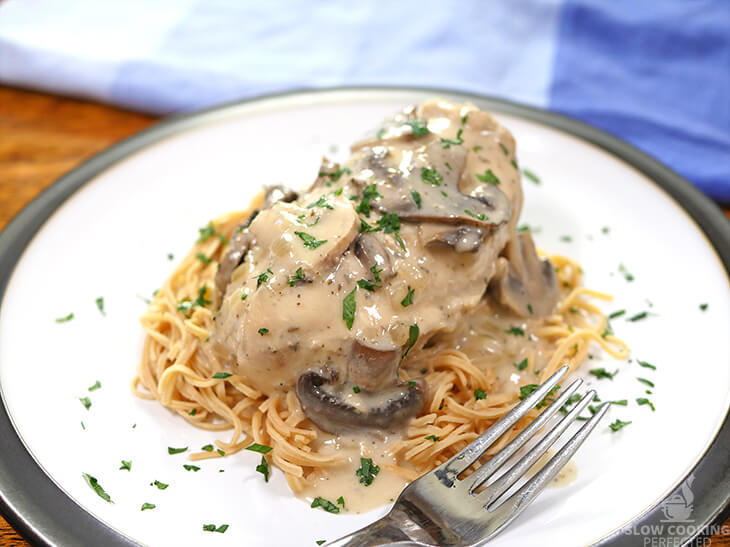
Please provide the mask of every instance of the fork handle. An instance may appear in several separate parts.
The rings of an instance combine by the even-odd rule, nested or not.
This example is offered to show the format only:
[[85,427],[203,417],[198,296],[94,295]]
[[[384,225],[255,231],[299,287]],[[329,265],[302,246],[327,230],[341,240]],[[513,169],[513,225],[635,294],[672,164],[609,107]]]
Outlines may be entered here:
[[325,547],[372,547],[388,545],[389,546],[408,546],[431,547],[428,544],[415,541],[407,536],[402,527],[392,517],[390,512],[389,514],[369,525],[353,533],[333,541],[326,544]]

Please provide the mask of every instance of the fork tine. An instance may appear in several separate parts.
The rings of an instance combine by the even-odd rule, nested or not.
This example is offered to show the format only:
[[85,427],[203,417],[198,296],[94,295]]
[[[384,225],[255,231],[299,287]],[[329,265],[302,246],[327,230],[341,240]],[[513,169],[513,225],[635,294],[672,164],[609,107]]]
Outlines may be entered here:
[[506,446],[465,480],[470,482],[469,491],[471,493],[475,490],[485,481],[508,459],[515,453],[531,438],[539,431],[541,430],[544,425],[566,402],[578,388],[582,383],[583,379],[576,379],[561,395],[516,437]]
[[557,371],[537,389],[491,427],[474,440],[464,449],[448,461],[437,468],[434,472],[438,479],[445,485],[450,487],[454,485],[459,475],[476,461],[491,445],[507,431],[534,406],[545,397],[568,371],[569,366],[563,366]]
[[548,450],[560,436],[573,422],[592,400],[595,395],[596,391],[589,391],[570,411],[567,415],[563,418],[551,429],[545,435],[540,441],[501,477],[478,495],[484,499],[485,505],[489,505],[506,491],[530,469]]
[[515,493],[508,498],[494,510],[499,521],[492,524],[490,535],[496,534],[524,510],[535,498],[555,477],[580,447],[602,418],[611,405],[604,402],[596,412],[549,461],[548,463]]

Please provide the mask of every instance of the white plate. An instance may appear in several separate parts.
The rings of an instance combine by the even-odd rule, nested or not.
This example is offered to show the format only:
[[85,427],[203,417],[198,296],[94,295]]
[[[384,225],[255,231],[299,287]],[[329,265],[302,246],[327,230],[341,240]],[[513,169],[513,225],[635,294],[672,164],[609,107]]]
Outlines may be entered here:
[[[197,237],[197,228],[226,211],[245,207],[254,192],[264,184],[307,185],[314,178],[322,155],[344,159],[349,143],[393,111],[427,96],[421,91],[348,91],[285,96],[247,103],[207,114],[200,123],[180,122],[183,129],[137,151],[96,175],[56,210],[30,242],[11,277],[0,310],[0,386],[7,411],[19,435],[36,462],[64,492],[100,521],[135,541],[151,545],[315,545],[315,540],[334,539],[384,515],[386,507],[361,515],[336,516],[310,508],[292,495],[278,470],[267,485],[254,470],[259,455],[244,452],[225,459],[202,462],[198,473],[185,471],[186,455],[168,455],[167,446],[197,448],[219,437],[193,428],[155,403],[134,398],[128,388],[140,356],[143,334],[138,319],[146,306],[137,295],[149,296],[174,268],[167,253],[181,259]],[[727,273],[711,244],[689,215],[663,190],[636,169],[598,147],[562,131],[521,117],[499,114],[497,118],[515,134],[519,163],[540,175],[541,185],[524,180],[526,206],[521,221],[542,228],[536,236],[539,247],[578,259],[584,267],[586,286],[614,294],[617,301],[603,306],[606,313],[625,308],[628,315],[613,321],[614,330],[632,347],[632,357],[655,363],[656,371],[606,358],[586,364],[621,370],[614,380],[591,381],[603,399],[630,399],[629,407],[616,407],[575,457],[579,478],[565,489],[550,488],[491,544],[496,545],[584,545],[602,540],[657,505],[696,465],[722,426],[730,403],[730,294]],[[83,482],[82,471],[97,477],[115,503],[105,503]],[[647,389],[636,377],[648,378],[657,385],[650,397],[657,412],[634,402]],[[614,434],[606,426],[617,417],[633,424]],[[203,532],[202,524],[231,525],[225,534]],[[643,310],[651,313],[645,320],[630,322],[625,318]],[[617,269],[623,263],[636,279],[629,283]],[[96,309],[95,298],[104,296],[106,317]],[[59,325],[54,319],[74,312],[74,320]],[[121,459],[133,461],[131,472],[119,470]],[[149,485],[154,479],[171,485],[165,491]],[[93,405],[87,411],[77,398],[89,396]],[[157,509],[140,512],[143,502],[155,503]],[[90,393],[86,389],[99,379],[103,388]]]

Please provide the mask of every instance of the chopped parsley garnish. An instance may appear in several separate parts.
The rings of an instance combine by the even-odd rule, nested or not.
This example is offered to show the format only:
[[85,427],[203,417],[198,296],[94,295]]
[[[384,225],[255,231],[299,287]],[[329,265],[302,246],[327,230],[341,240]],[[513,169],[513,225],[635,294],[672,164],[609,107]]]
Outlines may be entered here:
[[[327,540],[316,540],[316,544],[318,545],[322,545],[322,544],[326,543]],[[377,137],[380,138],[380,137],[381,136]],[[381,131],[383,131],[382,129]],[[380,134],[380,131],[379,132]]]
[[204,253],[200,252],[196,253],[196,258],[201,262],[205,264],[209,264],[212,260],[212,259],[207,257]]
[[384,196],[377,191],[377,187],[375,183],[363,188],[363,195],[360,203],[356,209],[357,212],[362,214],[369,218],[371,209],[371,201]]
[[112,501],[110,497],[105,491],[96,478],[86,473],[82,473],[83,477],[87,483],[96,493],[100,497],[106,501],[112,504]]
[[647,385],[652,388],[656,387],[655,386],[655,384],[649,380],[644,378],[638,377],[637,378],[638,381]]
[[400,226],[400,220],[397,213],[386,213],[377,221],[378,227],[382,229],[387,234],[393,233],[396,240],[404,251],[405,250],[405,246],[399,234]]
[[563,414],[567,414],[569,412],[568,407],[571,406],[580,400],[581,400],[581,395],[577,394],[572,394],[566,401],[564,405],[560,408],[560,412]]
[[602,379],[606,378],[612,380],[618,372],[618,369],[612,373],[608,372],[605,368],[595,368],[597,369],[592,369],[588,372],[593,375],[598,379]]
[[326,511],[332,513],[339,513],[340,509],[332,502],[321,497],[315,497],[312,502],[310,506],[311,508],[315,508],[320,507]]
[[174,259],[174,255],[172,253],[168,253],[167,256],[168,260],[170,260],[170,261]]
[[466,114],[465,114],[461,117],[461,121],[462,125],[465,125],[467,122],[468,117],[468,113]]
[[328,209],[332,210],[333,206],[326,201],[326,199],[325,195],[322,195],[317,201],[310,204],[306,206],[307,210],[315,207],[319,207]]
[[538,384],[528,384],[520,387],[520,400],[523,400],[540,387],[539,386]]
[[625,314],[626,312],[626,310],[622,309],[609,314],[608,318],[611,319],[613,319],[621,316]]
[[531,230],[530,226],[528,225],[523,225],[516,228],[516,232],[530,232]]
[[212,222],[208,222],[210,223],[206,226],[198,229],[199,233],[199,237],[196,243],[201,243],[203,242],[215,234],[215,228]]
[[361,392],[361,388],[359,386],[355,385],[354,387],[353,385],[353,393],[358,394]]
[[361,465],[355,473],[359,478],[359,482],[367,486],[371,485],[374,479],[378,474],[380,470],[379,466],[374,464],[371,458],[364,458],[360,457]]
[[612,405],[628,406],[628,401],[625,399],[621,400],[619,400],[607,401]]
[[632,423],[631,421],[621,421],[620,419],[616,419],[613,423],[609,424],[609,428],[614,432],[618,431],[624,427]]
[[525,334],[525,330],[519,327],[511,327],[511,328],[505,331],[508,335],[509,334],[516,336],[524,336]]
[[131,471],[132,463],[132,461],[121,460],[121,462],[122,466],[118,469],[120,470],[124,470]]
[[424,119],[420,118],[414,118],[416,119],[406,121],[405,124],[410,126],[412,129],[412,135],[415,137],[419,137],[428,134],[429,130]]
[[327,240],[317,240],[316,238],[305,232],[295,231],[295,233],[303,242],[305,247],[313,250],[314,249],[327,242]]
[[646,398],[637,398],[636,401],[640,406],[643,405],[647,405],[653,410],[651,411],[655,411],[655,408],[653,404]]
[[83,398],[79,398],[79,399],[82,404],[86,409],[87,411],[92,405],[91,400],[87,397],[81,397]]
[[203,531],[225,533],[229,526],[228,524],[223,524],[217,528],[215,524],[205,524],[207,525],[203,525]]
[[228,378],[232,376],[232,374],[227,372],[217,372],[211,377],[214,379],[224,379]]
[[515,159],[512,159],[510,162],[513,167],[517,170],[518,169],[518,165]]
[[245,448],[251,451],[263,454],[267,454],[273,450],[273,448],[269,446],[257,443],[254,443]]
[[188,412],[189,415],[194,416],[197,414],[197,408],[194,408]]
[[424,183],[430,184],[436,186],[440,186],[443,181],[443,177],[434,167],[430,168],[422,167],[421,170],[421,178]]
[[402,299],[401,304],[404,308],[413,304],[413,299],[415,291],[415,290],[409,287],[408,294],[407,292],[406,296]]
[[463,144],[463,140],[461,136],[464,130],[460,129],[457,132],[456,139],[441,138],[440,141],[444,149],[449,149],[453,145],[459,145]]
[[645,368],[648,368],[652,370],[656,370],[656,366],[645,361],[639,360],[637,358],[637,363],[641,366]]
[[376,283],[365,279],[361,279],[357,281],[357,285],[361,288],[370,292],[374,292],[376,288],[380,287],[381,286]]
[[336,500],[337,504],[341,505],[343,508],[344,510],[345,506],[345,501],[343,496],[341,496]]
[[182,453],[187,451],[189,447],[178,448],[168,447],[168,454],[172,455]]
[[606,226],[604,226],[601,230],[602,233],[604,234],[608,234],[610,231],[610,227]]
[[104,303],[104,298],[102,297],[98,297],[95,301],[98,309],[102,316],[105,316]]
[[262,455],[260,464],[256,466],[255,470],[263,475],[266,483],[268,483],[270,476],[270,470],[268,462],[264,456]]
[[708,303],[703,303],[699,305],[699,309],[702,311],[708,310],[707,309],[709,305]]
[[168,488],[169,484],[166,484],[161,482],[157,480],[155,480],[150,484],[156,486],[158,489],[163,490],[167,488]]
[[621,263],[618,268],[619,272],[623,274],[626,280],[626,281],[630,282],[634,280],[635,279],[633,275],[627,270],[625,266]]
[[56,323],[64,323],[70,321],[74,318],[74,314],[73,312],[68,314],[69,315],[62,317],[54,319]]
[[381,231],[379,227],[375,227],[369,224],[363,219],[362,218],[360,219],[361,223],[359,233],[365,233]]
[[289,286],[294,286],[298,283],[305,280],[306,279],[301,266],[296,270],[295,275],[289,277],[288,282]]
[[483,147],[481,146],[474,146],[472,150],[476,153],[477,153],[483,149]]
[[523,360],[518,363],[514,364],[514,365],[517,369],[521,371],[526,369],[528,365],[528,360],[529,359],[525,358]]
[[201,446],[201,450],[209,452],[212,452],[214,448],[212,444],[209,444],[202,447]]
[[200,467],[194,465],[188,464],[183,464],[184,469],[188,471],[192,471],[196,472],[200,470]]
[[383,269],[379,269],[377,268],[377,264],[373,264],[370,268],[370,270],[373,274],[375,281],[379,283],[382,282],[381,278],[379,274],[383,271]]
[[155,509],[156,507],[156,505],[154,504],[145,502],[141,507],[141,511]]
[[631,317],[627,318],[627,321],[634,322],[638,321],[647,317],[648,316],[648,312],[644,311],[634,315]]
[[88,388],[88,390],[89,392],[94,391],[101,388],[102,386],[100,382],[100,381],[97,380],[93,385]]
[[267,328],[261,328],[257,331],[259,335],[263,336],[269,333],[269,329]]
[[273,271],[267,268],[268,269],[264,272],[255,277],[257,279],[257,283],[256,287],[257,289],[264,283],[268,282],[270,274],[271,275],[273,275]]
[[335,172],[328,172],[320,171],[318,174],[319,177],[325,176],[330,178],[334,182],[338,181],[343,174],[351,174],[351,170],[346,167],[342,168],[338,168]]
[[346,295],[343,301],[342,317],[348,329],[351,329],[353,324],[356,310],[356,304],[355,295],[357,290],[356,286],[351,292]]
[[[524,175],[533,182],[537,184],[541,183],[540,182],[540,178],[533,172],[528,169],[524,168],[526,169],[522,169],[522,174]],[[516,169],[516,164],[514,164],[514,165]]]
[[439,436],[431,435],[425,437],[426,440],[432,440],[433,442],[437,442],[440,438]]
[[418,209],[421,209],[422,205],[422,198],[419,192],[415,191],[411,191],[411,196]]
[[409,326],[409,341],[408,346],[400,359],[404,359],[407,355],[411,349],[416,343],[420,334],[420,330],[417,324]]
[[555,400],[552,397],[555,393],[561,386],[558,384],[551,389],[546,395],[544,399],[536,405],[536,408],[539,409],[546,406]]
[[415,381],[408,381],[408,386],[411,387],[415,387],[417,385]]
[[529,302],[527,305],[527,308],[530,314],[533,314],[533,308],[531,304]]
[[474,396],[476,400],[481,400],[486,399],[487,395],[485,391],[484,390],[479,388],[474,391]]
[[493,173],[491,169],[487,169],[484,174],[476,174],[477,179],[481,181],[495,186],[500,184],[500,181],[497,176]]
[[177,311],[189,312],[194,306],[204,307],[213,302],[206,299],[205,297],[207,290],[207,286],[205,283],[199,290],[198,296],[195,301],[191,301],[187,298],[180,302],[176,307]]
[[465,213],[470,216],[481,221],[485,221],[487,218],[485,214],[483,213],[475,213],[468,209],[465,209],[464,212]]
[[509,155],[509,151],[507,147],[504,144],[500,143],[499,144],[499,145],[503,152],[505,156],[507,156]]
[[85,426],[83,421],[80,422],[80,423],[83,430],[86,430]]
[[226,456],[225,455],[225,452],[221,449],[216,449],[216,452],[222,457]]
[[565,242],[567,243],[572,242],[572,237],[567,235],[565,235],[560,237],[560,241]]

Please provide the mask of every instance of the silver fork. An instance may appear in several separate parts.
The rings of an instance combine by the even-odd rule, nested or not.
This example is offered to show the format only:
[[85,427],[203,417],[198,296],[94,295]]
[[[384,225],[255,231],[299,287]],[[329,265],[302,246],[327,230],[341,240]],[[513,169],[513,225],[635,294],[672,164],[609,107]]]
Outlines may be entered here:
[[472,546],[484,543],[495,536],[525,509],[562,469],[605,414],[610,405],[604,403],[593,415],[539,471],[514,493],[503,499],[505,493],[528,472],[595,397],[595,391],[591,390],[558,422],[547,429],[539,442],[493,482],[483,487],[490,478],[498,476],[503,464],[529,440],[545,427],[548,421],[566,402],[582,383],[581,379],[575,380],[532,422],[505,447],[470,475],[460,479],[460,475],[476,462],[484,453],[493,444],[533,407],[542,401],[568,371],[568,367],[563,367],[506,415],[450,460],[413,482],[405,488],[388,514],[376,522],[349,535],[327,544],[332,547],[359,547],[388,545],[411,546]]

